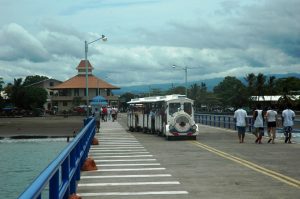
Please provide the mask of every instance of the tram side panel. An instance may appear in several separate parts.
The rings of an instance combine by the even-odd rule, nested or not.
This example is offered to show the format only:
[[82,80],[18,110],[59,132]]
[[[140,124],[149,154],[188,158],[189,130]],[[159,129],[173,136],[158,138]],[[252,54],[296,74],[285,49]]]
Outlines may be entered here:
[[127,114],[127,124],[129,131],[133,131],[133,115],[131,111],[130,110]]

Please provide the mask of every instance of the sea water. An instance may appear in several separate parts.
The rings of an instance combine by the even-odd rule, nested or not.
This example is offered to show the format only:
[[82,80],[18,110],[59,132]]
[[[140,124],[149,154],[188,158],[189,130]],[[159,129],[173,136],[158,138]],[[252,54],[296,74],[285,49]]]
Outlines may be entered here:
[[55,159],[59,154],[68,144],[66,138],[60,138],[52,139],[45,139],[6,139],[0,140],[0,198],[11,199],[16,199],[33,181],[48,165],[51,161]]

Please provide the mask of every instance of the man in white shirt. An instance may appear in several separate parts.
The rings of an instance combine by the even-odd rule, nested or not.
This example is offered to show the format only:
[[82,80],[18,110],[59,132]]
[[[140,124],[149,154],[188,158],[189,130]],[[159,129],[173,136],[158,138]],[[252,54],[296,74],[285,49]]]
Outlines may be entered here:
[[241,105],[234,113],[234,120],[235,120],[238,133],[239,142],[242,143],[244,143],[244,140],[246,128],[248,122],[247,121],[247,113],[243,108],[242,110]]
[[282,120],[285,133],[285,143],[291,143],[292,132],[292,128],[294,124],[295,114],[295,112],[289,108],[291,106],[287,105],[287,107],[282,113]]

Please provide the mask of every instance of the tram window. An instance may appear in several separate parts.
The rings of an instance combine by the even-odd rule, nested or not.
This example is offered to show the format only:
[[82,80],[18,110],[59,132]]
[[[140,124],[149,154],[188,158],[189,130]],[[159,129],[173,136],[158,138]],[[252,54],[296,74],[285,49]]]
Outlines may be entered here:
[[171,115],[178,111],[181,106],[180,103],[170,103],[169,106],[169,114]]
[[191,103],[184,103],[184,111],[190,115],[192,114],[192,107]]

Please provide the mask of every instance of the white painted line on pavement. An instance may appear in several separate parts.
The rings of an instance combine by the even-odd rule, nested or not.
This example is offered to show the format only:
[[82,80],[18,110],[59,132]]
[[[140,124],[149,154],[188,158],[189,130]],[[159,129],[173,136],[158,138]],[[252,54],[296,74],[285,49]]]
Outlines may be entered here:
[[176,181],[162,181],[160,182],[132,182],[116,183],[80,183],[79,182],[78,187],[84,187],[101,186],[130,186],[149,185],[159,185],[176,184],[180,184],[180,182]]
[[82,176],[79,178],[84,179],[96,179],[100,178],[98,179],[107,178],[144,178],[161,177],[170,177],[173,175],[169,174],[142,174],[140,175],[109,175],[93,176],[95,175],[91,176]]
[[95,160],[95,162],[120,162],[124,161],[124,162],[139,161],[156,161],[156,159],[119,159],[117,160]]
[[137,141],[128,141],[122,140],[124,141],[120,140],[121,141],[117,140],[113,140],[115,139],[109,140],[104,140],[106,141],[101,140],[101,137],[100,140],[101,144],[102,142],[108,144],[113,144],[111,143],[118,144],[125,144],[140,143]]
[[125,169],[99,169],[91,171],[86,171],[89,172],[104,172],[119,171],[148,171],[161,170],[165,170],[165,168],[129,168],[129,169],[127,168]]
[[97,164],[96,166],[102,167],[106,167],[107,166],[112,167],[117,166],[115,167],[120,166],[157,166],[161,164],[159,163],[143,163],[145,164],[139,163],[141,164]]
[[89,150],[97,150],[100,149],[98,150],[105,149],[142,149],[145,147],[133,146],[126,146],[124,147],[106,147],[92,148]]
[[124,151],[122,152],[126,151],[137,152],[142,151],[146,151],[146,149],[137,149],[139,150],[135,149],[137,150],[131,149],[118,149],[112,150],[114,149],[108,149],[110,150],[106,149],[105,150],[103,149],[99,150],[92,150],[93,152],[97,152],[106,151],[110,152],[114,151],[115,152],[120,151],[120,152]]
[[96,146],[95,148],[95,144],[92,148],[91,146],[91,149],[95,149],[101,147],[134,147],[132,146],[139,147],[143,147],[143,145],[139,144],[134,144],[136,143],[132,144],[131,143],[127,144],[107,144],[99,143],[101,144],[97,146],[99,147]]
[[128,144],[133,143],[139,143],[139,141],[135,140],[117,140],[115,139],[103,140],[100,138],[99,137],[100,141],[100,142],[112,144],[113,143],[117,144],[128,143]]
[[115,138],[119,140],[136,140],[136,138],[134,137],[111,137],[109,136],[105,137],[107,136],[103,137],[99,136],[103,139],[108,139]]
[[188,192],[186,191],[154,191],[150,192],[108,192],[90,193],[79,193],[79,195],[83,197],[96,196],[130,196],[147,195],[175,195],[184,194],[188,194]]
[[141,154],[147,154],[150,152],[144,151],[137,151],[135,152],[123,152],[125,153],[121,152],[116,153],[100,152],[91,152],[88,154],[93,155],[99,155],[97,154],[102,155],[126,155]]
[[[102,129],[102,131],[105,131],[118,130],[126,130],[123,128],[108,128],[110,129],[106,128],[101,128],[100,126],[100,133]],[[122,133],[125,134],[125,133],[126,132]]]
[[95,155],[92,156],[95,158],[123,158],[138,157],[153,157],[153,155],[129,155],[119,156],[121,155],[117,156],[103,156],[99,155],[101,156]]

